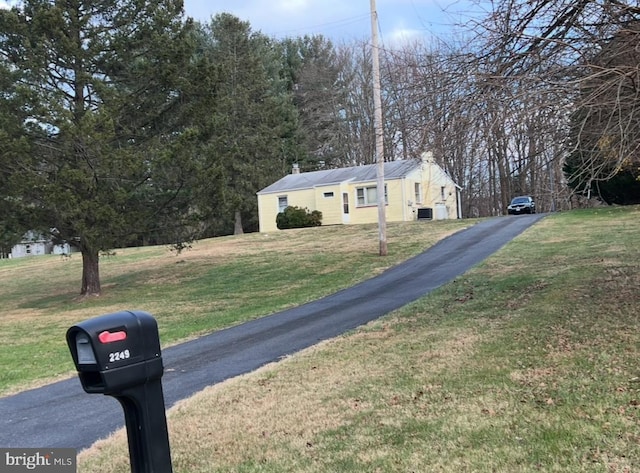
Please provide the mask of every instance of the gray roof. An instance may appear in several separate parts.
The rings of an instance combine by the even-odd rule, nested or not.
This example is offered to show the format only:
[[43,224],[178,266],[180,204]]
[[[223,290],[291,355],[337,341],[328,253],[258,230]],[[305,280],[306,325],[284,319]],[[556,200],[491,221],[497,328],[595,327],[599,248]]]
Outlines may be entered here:
[[[377,164],[368,165],[308,172],[302,172],[298,174],[291,174],[284,177],[267,187],[257,193],[262,194],[307,189],[322,186],[334,185],[344,182],[364,182],[375,181],[377,178]],[[421,160],[399,160],[401,161],[384,162],[384,176],[385,180],[389,180],[400,179],[407,176],[408,173],[420,166]]]

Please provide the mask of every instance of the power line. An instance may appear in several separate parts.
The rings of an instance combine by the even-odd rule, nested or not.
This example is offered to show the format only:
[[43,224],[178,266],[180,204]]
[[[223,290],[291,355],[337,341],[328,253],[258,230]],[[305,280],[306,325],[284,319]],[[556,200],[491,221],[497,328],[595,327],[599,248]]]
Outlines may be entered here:
[[323,23],[284,30],[277,31],[272,34],[275,36],[284,36],[307,32],[307,33],[319,30],[327,30],[336,29],[351,25],[365,21],[369,21],[370,17],[368,14],[359,15],[345,18]]

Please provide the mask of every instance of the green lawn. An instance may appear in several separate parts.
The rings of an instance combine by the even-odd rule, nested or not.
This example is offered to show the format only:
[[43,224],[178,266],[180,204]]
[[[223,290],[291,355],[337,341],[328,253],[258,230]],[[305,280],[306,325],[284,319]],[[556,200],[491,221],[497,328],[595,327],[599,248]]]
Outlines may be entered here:
[[[572,472],[630,473],[640,471],[640,361],[640,207],[564,212],[548,216],[470,272],[420,300],[362,328],[251,373],[211,387],[172,408],[167,414],[175,473],[218,472]],[[143,309],[159,314],[161,331],[175,340],[206,329],[207,322],[194,323],[194,330],[180,333],[181,322],[199,319],[192,312],[203,313],[213,326],[226,308],[247,304],[246,318],[260,316],[260,300],[273,310],[336,290],[420,250],[464,222],[423,222],[392,229],[389,259],[376,257],[376,227],[335,227],[229,238],[205,251],[204,244],[190,255],[168,257],[162,248],[130,251],[149,252],[136,266],[159,264],[143,277],[130,276],[127,267],[115,268],[120,254],[105,266],[106,295],[100,299],[74,302],[72,287],[47,304],[59,325],[116,307],[119,296],[132,303],[138,293]],[[79,455],[79,472],[130,472],[125,434],[120,432]],[[309,267],[299,273],[306,281],[282,275],[291,286],[290,298],[268,280],[278,276],[276,257],[292,258],[281,266],[296,272],[293,263]],[[46,303],[35,309],[32,301],[8,311],[16,321],[34,311],[32,322],[46,317]],[[164,307],[153,287],[165,288],[184,287],[170,300],[180,308]],[[247,280],[240,275],[234,285],[233,261],[259,270]],[[0,271],[34,271],[30,261],[25,267],[12,262]],[[207,298],[209,286],[228,293],[228,297]],[[338,241],[349,241],[352,246],[343,250]],[[224,270],[220,280],[211,264]],[[241,320],[230,315],[230,324]]]
[[210,239],[195,243],[192,250],[176,255],[166,247],[149,247],[116,250],[116,255],[102,260],[100,266],[103,295],[97,298],[79,298],[82,265],[80,255],[75,253],[70,261],[54,255],[0,260],[0,298],[2,305],[0,322],[0,395],[73,374],[74,368],[65,341],[66,329],[79,321],[99,315],[124,310],[146,310],[157,318],[162,342],[164,346],[315,299],[356,283],[423,250],[444,236],[473,223],[468,221],[406,223],[388,226],[389,257],[377,257],[377,225],[328,227]]
[[[246,376],[213,386],[170,410],[168,418],[175,472],[568,472],[640,472],[640,246],[637,241],[640,227],[639,207],[566,212],[549,216],[470,272],[424,298],[372,324]],[[128,472],[126,441],[123,432],[80,455],[80,471]]]

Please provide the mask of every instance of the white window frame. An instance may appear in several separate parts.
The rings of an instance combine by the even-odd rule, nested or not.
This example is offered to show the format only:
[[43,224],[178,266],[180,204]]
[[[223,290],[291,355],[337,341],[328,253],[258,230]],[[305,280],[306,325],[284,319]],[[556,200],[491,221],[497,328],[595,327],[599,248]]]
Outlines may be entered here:
[[422,187],[420,182],[415,182],[414,185],[415,202],[418,203],[422,203]]
[[[277,205],[278,211],[279,213],[284,212],[285,209],[289,206],[288,203],[288,197],[289,196],[286,195],[282,196],[278,196],[277,201]],[[284,206],[283,204],[284,201]]]
[[[356,207],[362,207],[373,206],[378,204],[377,199],[377,184],[372,186],[365,186],[356,188]],[[388,191],[386,183],[384,189],[385,204],[388,205]],[[375,192],[375,198],[373,198],[372,193]]]

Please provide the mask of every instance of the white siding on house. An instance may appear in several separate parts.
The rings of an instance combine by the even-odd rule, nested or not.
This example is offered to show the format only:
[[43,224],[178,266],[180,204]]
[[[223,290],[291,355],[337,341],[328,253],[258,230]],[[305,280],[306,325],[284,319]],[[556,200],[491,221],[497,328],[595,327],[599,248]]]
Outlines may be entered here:
[[59,255],[74,253],[74,248],[69,244],[65,242],[60,244],[54,245],[50,238],[48,238],[33,231],[29,231],[23,236],[23,240],[19,243],[13,246],[9,255],[10,258],[17,258],[31,256],[38,256],[52,254]]
[[18,244],[13,247],[11,253],[11,257],[14,258],[29,256],[36,256],[48,254],[47,251],[47,245],[42,242],[28,242]]
[[66,243],[58,245],[54,245],[52,249],[52,254],[57,255],[70,255],[72,251],[71,246],[67,243]]

